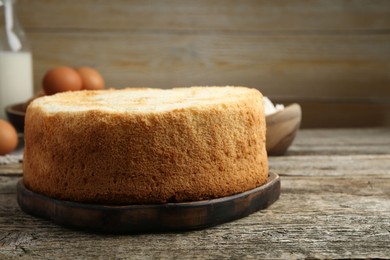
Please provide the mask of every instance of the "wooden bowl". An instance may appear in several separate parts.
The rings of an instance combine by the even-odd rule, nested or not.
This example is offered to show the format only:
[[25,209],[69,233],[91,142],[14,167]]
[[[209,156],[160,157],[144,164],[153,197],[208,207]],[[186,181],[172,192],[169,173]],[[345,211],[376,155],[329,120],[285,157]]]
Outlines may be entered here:
[[17,131],[23,133],[24,131],[25,110],[25,103],[20,103],[18,104],[10,105],[5,108],[5,111],[9,121],[15,127]]
[[292,143],[297,133],[300,126],[302,114],[300,105],[295,103],[294,103],[279,111],[266,117],[266,124],[267,128],[266,135],[266,148],[268,155],[274,156],[279,155],[285,154],[288,148]]

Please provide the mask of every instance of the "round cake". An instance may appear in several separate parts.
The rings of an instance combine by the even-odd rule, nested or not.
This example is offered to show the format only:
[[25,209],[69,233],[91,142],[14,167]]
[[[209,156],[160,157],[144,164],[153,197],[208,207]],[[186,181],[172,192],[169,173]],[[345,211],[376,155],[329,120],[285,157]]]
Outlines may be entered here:
[[266,129],[262,95],[258,90],[242,87],[192,87],[169,89],[132,89],[69,92],[38,98],[28,106],[25,122],[25,145],[23,169],[23,180],[26,187],[35,192],[58,199],[81,202],[105,204],[149,204],[205,200],[227,196],[250,190],[267,182],[268,168],[265,140]]

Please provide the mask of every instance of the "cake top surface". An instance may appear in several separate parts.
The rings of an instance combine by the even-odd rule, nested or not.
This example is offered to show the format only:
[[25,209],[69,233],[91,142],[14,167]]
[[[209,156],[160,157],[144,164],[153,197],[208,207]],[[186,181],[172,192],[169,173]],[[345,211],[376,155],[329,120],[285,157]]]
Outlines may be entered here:
[[137,112],[141,113],[170,111],[184,108],[208,106],[218,104],[227,104],[248,99],[251,96],[262,96],[258,90],[244,87],[228,87],[194,87],[166,89],[144,88],[108,89],[108,90],[64,92],[49,96],[45,96],[35,100],[30,104],[33,106],[39,106],[49,113],[53,113],[66,111],[75,112],[80,112],[94,110],[109,112]]

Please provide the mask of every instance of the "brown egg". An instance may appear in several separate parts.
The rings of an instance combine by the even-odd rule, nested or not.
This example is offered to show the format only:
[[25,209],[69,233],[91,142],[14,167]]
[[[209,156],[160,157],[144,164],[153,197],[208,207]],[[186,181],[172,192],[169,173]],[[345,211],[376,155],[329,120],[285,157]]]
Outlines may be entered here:
[[91,90],[95,90],[104,89],[105,85],[104,80],[100,73],[96,70],[92,68],[88,67],[81,67],[77,69],[77,70],[80,75],[82,79],[82,88],[84,89]]
[[57,67],[48,71],[45,75],[43,79],[43,89],[47,95],[51,95],[60,92],[81,90],[82,86],[82,81],[81,77],[77,71],[72,68],[68,67]]
[[4,155],[9,153],[16,149],[16,148],[18,144],[18,138],[17,133],[15,129],[11,124],[4,120],[0,119],[0,155]]

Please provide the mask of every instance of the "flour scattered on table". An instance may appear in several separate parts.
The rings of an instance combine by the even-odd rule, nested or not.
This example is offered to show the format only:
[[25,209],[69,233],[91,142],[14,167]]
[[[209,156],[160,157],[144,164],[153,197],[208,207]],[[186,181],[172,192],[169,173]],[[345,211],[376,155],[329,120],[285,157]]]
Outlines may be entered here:
[[263,98],[265,113],[266,117],[267,116],[282,110],[284,109],[284,105],[280,104],[278,104],[274,105],[269,98],[264,96]]

